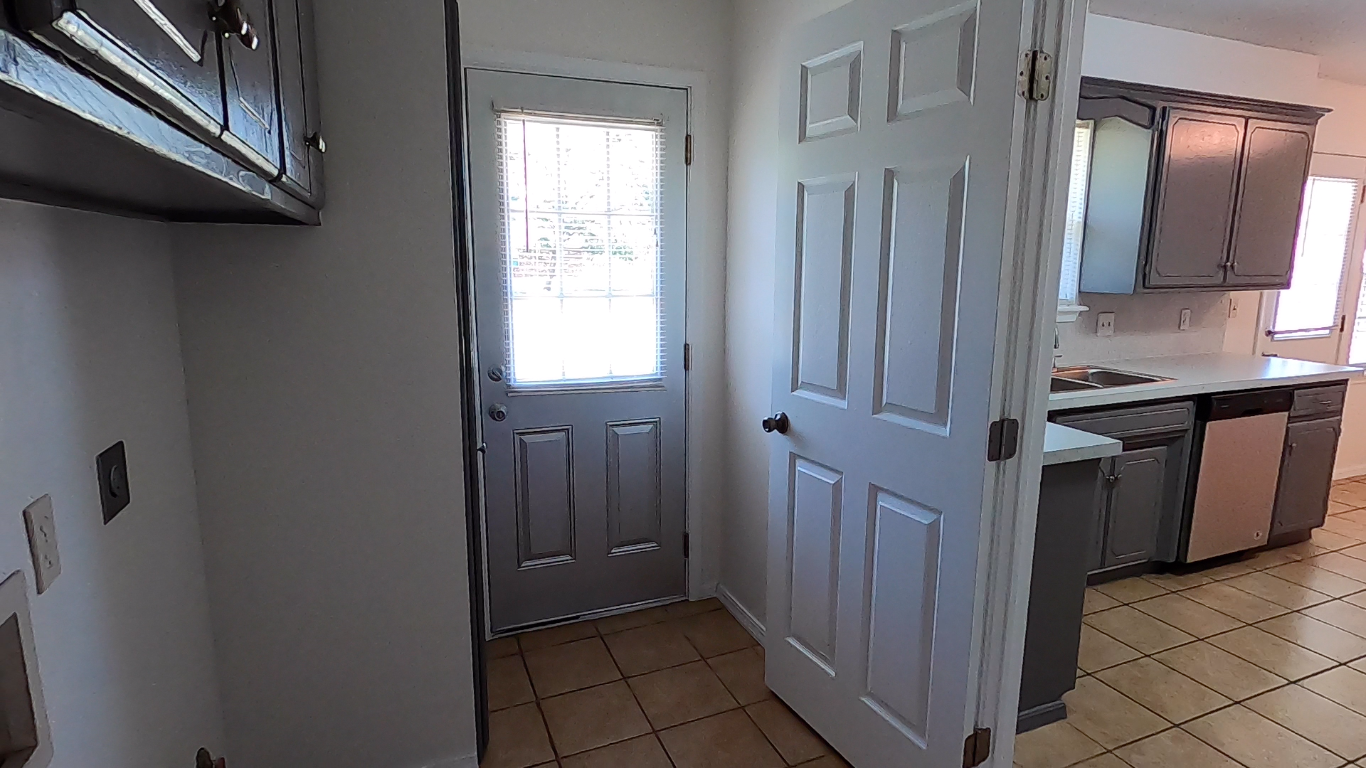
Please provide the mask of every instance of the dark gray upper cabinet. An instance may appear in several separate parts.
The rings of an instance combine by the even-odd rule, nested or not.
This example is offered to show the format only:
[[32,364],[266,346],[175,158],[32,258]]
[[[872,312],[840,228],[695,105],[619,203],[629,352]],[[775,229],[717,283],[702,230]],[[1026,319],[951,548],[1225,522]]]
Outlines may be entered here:
[[1282,289],[1289,285],[1302,200],[1317,123],[1327,110],[1088,78],[1083,81],[1078,117],[1096,121],[1082,259],[1081,291],[1095,293],[1133,293],[1155,291]]
[[1167,114],[1163,157],[1156,189],[1157,199],[1152,225],[1152,244],[1147,280],[1147,287],[1212,287],[1223,285],[1238,184],[1238,174],[1246,120],[1237,117],[1188,109],[1171,109]]
[[320,208],[323,202],[322,156],[326,146],[321,133],[315,63],[311,0],[274,0],[276,39],[276,57],[279,76],[279,99],[282,129],[283,161],[281,183],[302,199]]
[[281,125],[278,101],[274,37],[274,22],[269,0],[235,0],[231,5],[244,32],[222,36],[221,41],[227,122],[223,140],[236,156],[271,179],[278,177],[281,166]]
[[221,132],[224,119],[224,101],[216,31],[207,0],[13,0],[19,21],[32,35],[155,110],[199,138],[216,138]]
[[1314,135],[1313,127],[1254,119],[1248,121],[1239,207],[1229,262],[1228,284],[1241,287],[1277,287],[1288,284],[1296,242],[1304,187],[1308,175]]
[[322,145],[315,74],[311,7],[303,0],[10,0],[14,13],[0,16],[0,136],[0,197],[113,213],[185,221],[317,224],[322,203]]

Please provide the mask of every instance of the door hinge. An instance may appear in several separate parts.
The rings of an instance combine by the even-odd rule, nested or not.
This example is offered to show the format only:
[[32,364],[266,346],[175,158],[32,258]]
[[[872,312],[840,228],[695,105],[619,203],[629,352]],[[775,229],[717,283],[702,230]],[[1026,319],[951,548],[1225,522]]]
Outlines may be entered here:
[[690,343],[685,343],[683,349],[683,369],[689,372],[692,368],[692,348]]
[[1018,451],[1020,423],[1015,419],[1002,419],[994,422],[990,425],[988,438],[987,457],[989,462],[998,462],[1010,460],[1015,457]]
[[690,556],[690,537],[688,532],[683,532],[683,557],[687,560]]
[[963,764],[964,768],[975,768],[985,763],[990,758],[991,748],[992,732],[990,728],[976,728],[965,740]]
[[684,149],[684,158],[686,166],[691,166],[693,163],[693,136],[689,134],[685,136]]
[[1020,96],[1030,101],[1047,101],[1051,96],[1053,86],[1054,68],[1052,55],[1044,51],[1035,49],[1024,52],[1021,56],[1018,77],[1018,88]]
[[1347,317],[1345,314],[1341,316],[1339,328],[1339,333],[1345,333],[1347,328]]

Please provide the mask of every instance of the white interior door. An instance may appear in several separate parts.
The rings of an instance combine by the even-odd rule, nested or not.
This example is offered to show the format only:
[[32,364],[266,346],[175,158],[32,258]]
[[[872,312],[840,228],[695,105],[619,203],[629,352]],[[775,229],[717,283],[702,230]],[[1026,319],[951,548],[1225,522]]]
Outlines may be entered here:
[[986,459],[1014,117],[1024,104],[1015,91],[1022,25],[1022,0],[952,3],[945,0],[856,0],[799,28],[783,63],[773,409],[785,415],[764,425],[786,433],[772,435],[766,682],[857,768],[959,766],[975,709],[973,665],[980,531],[990,470]]
[[498,633],[685,595],[685,377],[684,366],[687,92],[679,89],[473,69],[468,72],[475,296],[483,421],[486,536],[490,624]]
[[1291,286],[1288,290],[1264,292],[1260,308],[1258,350],[1262,354],[1334,364],[1345,362],[1358,309],[1351,289],[1360,283],[1363,229],[1361,222],[1363,191],[1366,187],[1366,158],[1319,154],[1313,157],[1296,245]]

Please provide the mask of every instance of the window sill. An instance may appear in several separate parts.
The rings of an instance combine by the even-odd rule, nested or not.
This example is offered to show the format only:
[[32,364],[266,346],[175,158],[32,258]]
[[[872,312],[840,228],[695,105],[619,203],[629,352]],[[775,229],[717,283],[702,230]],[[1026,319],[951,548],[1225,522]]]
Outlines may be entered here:
[[1080,314],[1089,310],[1089,308],[1085,306],[1074,304],[1059,305],[1057,309],[1057,322],[1064,323],[1076,322],[1079,318]]

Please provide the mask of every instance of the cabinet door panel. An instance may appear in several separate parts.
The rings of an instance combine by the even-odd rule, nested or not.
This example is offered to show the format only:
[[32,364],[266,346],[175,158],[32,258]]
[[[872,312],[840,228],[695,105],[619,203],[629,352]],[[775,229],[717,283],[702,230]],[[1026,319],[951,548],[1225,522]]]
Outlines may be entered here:
[[322,143],[312,137],[321,136],[314,62],[311,0],[275,0],[276,49],[279,77],[283,161],[281,182],[293,193],[316,206],[322,206]]
[[1331,488],[1333,471],[1341,429],[1339,419],[1332,419],[1291,424],[1287,430],[1287,442],[1281,470],[1272,525],[1272,535],[1303,530],[1321,526],[1325,521]]
[[1244,118],[1185,109],[1170,109],[1164,135],[1164,150],[1159,178],[1147,278],[1148,288],[1210,287],[1224,283],[1224,266],[1228,258],[1232,219],[1237,188],[1239,163],[1246,122]]
[[255,169],[271,180],[278,175],[281,162],[280,123],[277,102],[273,20],[269,0],[237,0],[248,15],[259,42],[254,50],[237,37],[221,37],[226,93],[227,132],[223,137],[229,146]]
[[215,138],[222,129],[224,110],[219,54],[207,0],[16,0],[15,7],[20,23],[42,41],[66,54],[80,65],[100,75],[201,138]]
[[1109,480],[1110,488],[1105,541],[1104,564],[1106,568],[1127,564],[1147,561],[1152,558],[1156,548],[1158,532],[1164,506],[1166,473],[1169,448],[1165,445],[1125,452],[1114,460],[1114,472]]
[[1250,120],[1248,126],[1238,213],[1235,229],[1229,275],[1230,285],[1284,288],[1289,284],[1304,192],[1312,151],[1314,130],[1310,126]]

